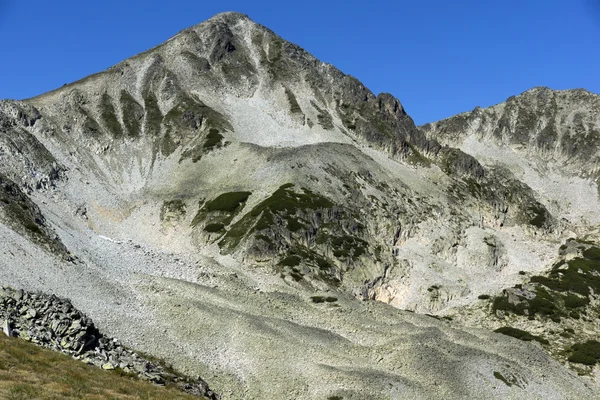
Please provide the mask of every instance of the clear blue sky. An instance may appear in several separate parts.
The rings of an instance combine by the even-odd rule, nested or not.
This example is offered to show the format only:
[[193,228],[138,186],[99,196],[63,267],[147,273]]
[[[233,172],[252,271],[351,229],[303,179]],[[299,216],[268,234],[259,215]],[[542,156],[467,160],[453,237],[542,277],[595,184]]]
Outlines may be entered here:
[[398,98],[418,124],[441,119],[475,107],[495,104],[535,86],[548,86],[555,89],[584,88],[600,94],[600,0],[508,0],[336,1],[295,1],[173,0],[158,2],[135,0],[71,1],[48,1],[0,0],[0,35],[3,39],[0,56],[0,98],[22,99],[39,94],[99,71],[162,42],[186,27],[196,24],[222,11],[240,11],[323,60],[358,78],[375,93],[389,92]]

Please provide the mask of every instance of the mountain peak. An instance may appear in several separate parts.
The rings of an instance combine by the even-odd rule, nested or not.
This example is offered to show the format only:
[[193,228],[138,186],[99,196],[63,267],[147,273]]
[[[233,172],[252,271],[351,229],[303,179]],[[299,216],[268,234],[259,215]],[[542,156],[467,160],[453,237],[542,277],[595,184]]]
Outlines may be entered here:
[[[566,372],[567,357],[587,341],[595,328],[599,246],[600,206],[597,181],[600,177],[600,96],[538,88],[497,105],[417,128],[397,98],[384,92],[376,96],[363,84],[239,13],[227,12],[184,30],[166,42],[95,75],[35,98],[20,102],[0,101],[0,284],[71,297],[72,303],[129,346],[172,362],[174,368],[202,376],[210,372],[210,384],[231,399],[401,398],[599,398],[580,376]],[[475,326],[539,341],[543,347],[523,344],[491,332],[467,330],[463,326]],[[556,250],[558,241],[577,236],[586,241],[571,240]],[[438,321],[418,312],[448,317]],[[527,327],[534,335],[509,326]]]
[[229,25],[239,23],[237,22],[246,20],[251,21],[247,14],[242,13],[233,11],[227,11],[216,14],[207,20],[204,21],[197,25],[200,25],[213,22],[221,22],[225,23]]

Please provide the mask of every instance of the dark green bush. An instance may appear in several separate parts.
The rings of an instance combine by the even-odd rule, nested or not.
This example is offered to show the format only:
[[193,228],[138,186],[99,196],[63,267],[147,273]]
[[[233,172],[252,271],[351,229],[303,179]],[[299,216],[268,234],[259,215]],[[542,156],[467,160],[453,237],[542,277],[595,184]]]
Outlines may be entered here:
[[234,212],[241,204],[245,203],[248,198],[252,193],[243,191],[241,192],[234,192],[224,193],[220,195],[213,200],[209,202],[204,206],[207,211],[213,211]]
[[204,231],[212,233],[219,232],[223,230],[224,229],[224,225],[220,223],[217,223],[213,224],[209,224],[204,227]]
[[590,301],[589,298],[582,298],[576,295],[568,294],[564,299],[564,303],[565,307],[573,309],[574,308],[582,307],[587,305]]
[[291,267],[299,265],[301,261],[300,257],[296,255],[291,255],[286,257],[279,262],[279,265],[284,266],[289,266]]
[[596,247],[591,247],[583,251],[583,257],[587,259],[596,261],[600,261],[600,248]]
[[593,365],[600,362],[600,342],[593,340],[582,343],[575,344],[570,348],[573,352],[569,359],[570,362],[583,364],[588,365]]
[[595,358],[586,355],[582,353],[576,352],[575,351],[568,359],[569,362],[582,364],[587,365],[595,365],[597,361]]
[[338,299],[335,297],[327,296],[329,297],[319,296],[311,296],[311,298],[312,302],[317,303],[323,303],[327,302],[330,303],[337,302]]
[[209,132],[203,145],[203,148],[208,150],[212,149],[219,144],[224,137],[221,135],[217,129],[212,128]]

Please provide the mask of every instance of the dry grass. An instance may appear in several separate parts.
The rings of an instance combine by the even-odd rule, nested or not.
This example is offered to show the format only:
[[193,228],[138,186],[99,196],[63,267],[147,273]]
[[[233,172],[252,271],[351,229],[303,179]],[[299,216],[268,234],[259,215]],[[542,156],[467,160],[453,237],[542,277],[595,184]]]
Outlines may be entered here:
[[173,388],[160,387],[128,376],[122,376],[116,371],[106,371],[85,364],[61,353],[45,349],[21,340],[8,338],[0,333],[0,398],[10,400],[107,399],[200,399],[197,397],[185,394]]

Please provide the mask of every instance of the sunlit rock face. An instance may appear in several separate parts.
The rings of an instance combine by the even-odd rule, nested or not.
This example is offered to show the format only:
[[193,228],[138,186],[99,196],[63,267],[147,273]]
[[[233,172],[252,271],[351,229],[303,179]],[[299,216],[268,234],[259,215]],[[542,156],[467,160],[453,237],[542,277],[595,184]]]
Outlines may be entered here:
[[[0,102],[0,284],[69,297],[76,307],[92,317],[99,329],[130,347],[163,358],[190,375],[200,375],[222,398],[517,398],[595,398],[594,380],[579,377],[549,356],[539,344],[527,343],[471,326],[493,328],[502,323],[490,308],[494,298],[530,278],[550,271],[560,245],[570,237],[595,236],[598,212],[597,175],[598,96],[582,91],[558,92],[537,88],[502,104],[417,128],[399,100],[388,94],[374,95],[356,79],[319,60],[239,13],[225,13],[185,30],[163,44],[90,77],[29,100]],[[419,314],[452,315],[460,324]]]

